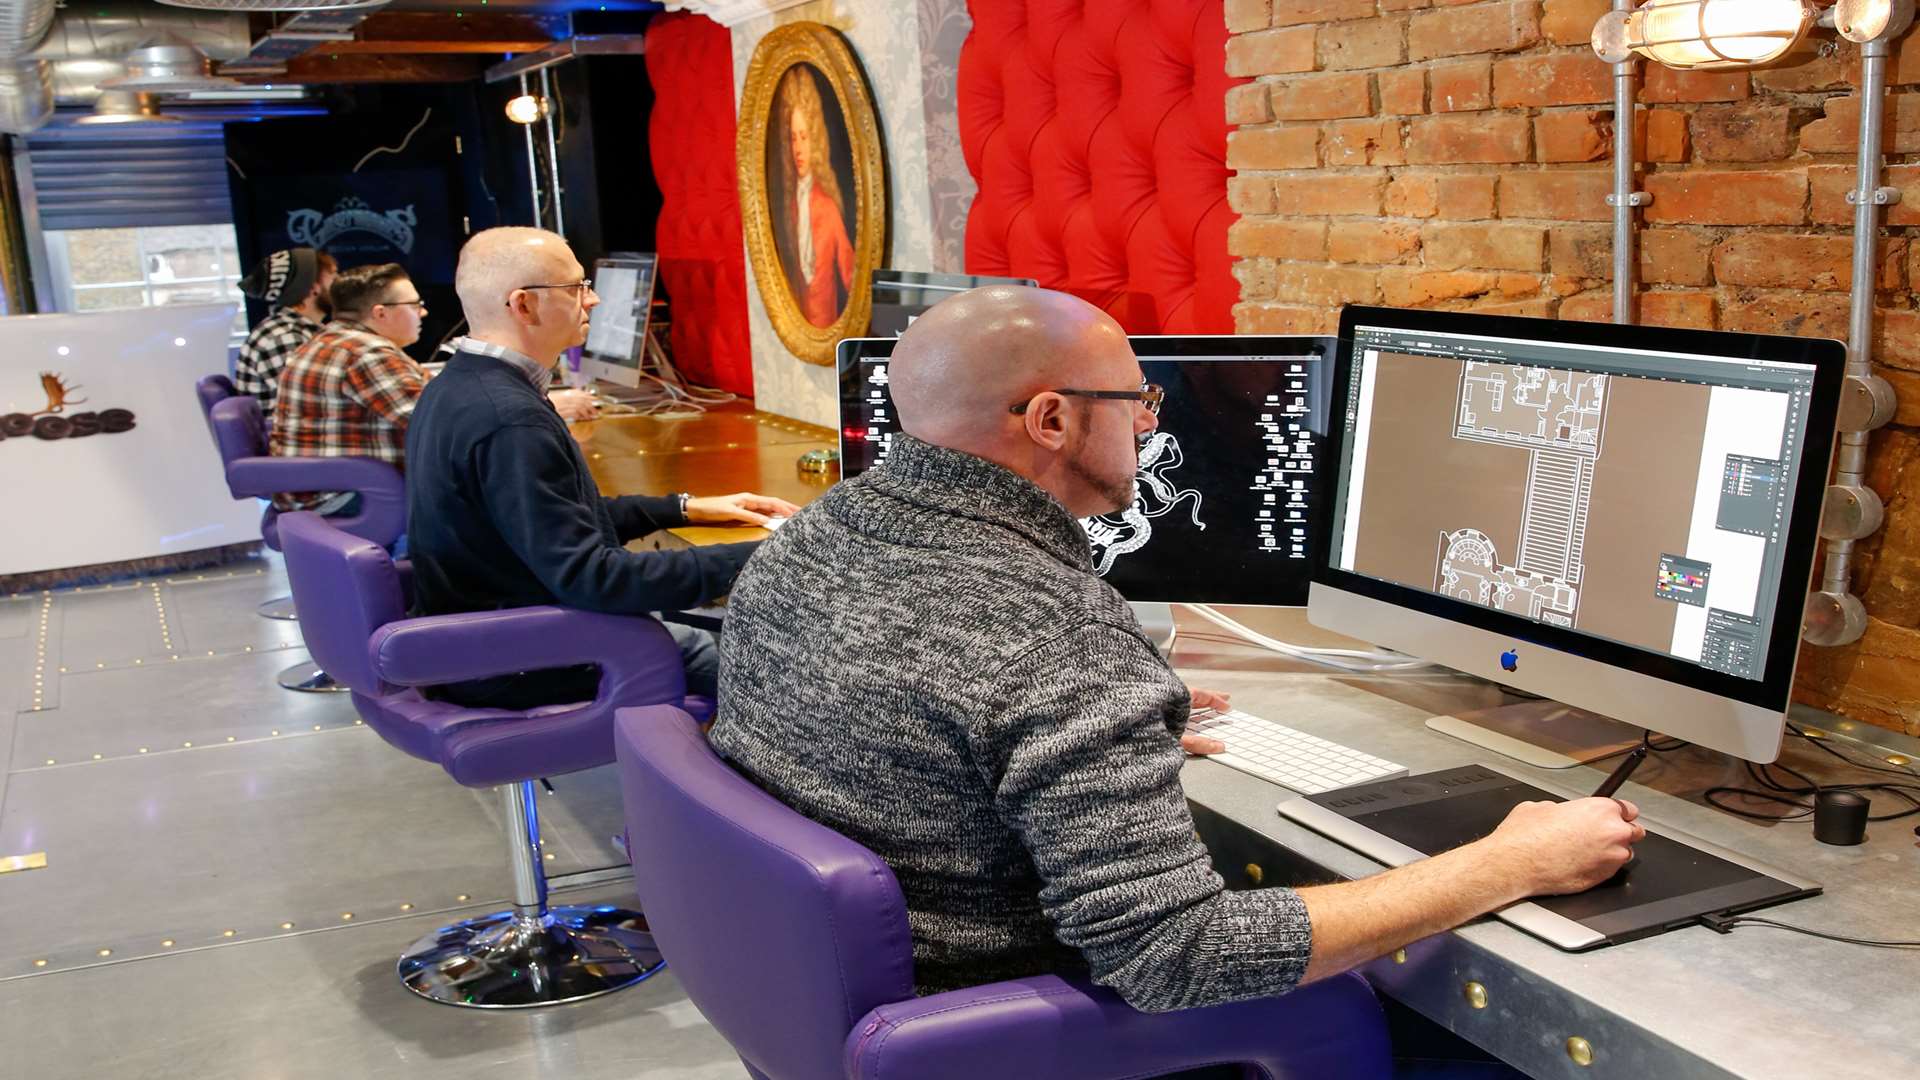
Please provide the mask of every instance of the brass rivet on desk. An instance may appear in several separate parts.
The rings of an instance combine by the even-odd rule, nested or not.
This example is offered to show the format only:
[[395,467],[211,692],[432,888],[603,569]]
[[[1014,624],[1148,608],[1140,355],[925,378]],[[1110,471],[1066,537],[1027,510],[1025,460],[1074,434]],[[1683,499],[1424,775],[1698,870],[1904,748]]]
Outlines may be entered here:
[[1910,759],[1902,755],[1889,755],[1886,759],[1888,763],[1897,766],[1903,766],[1909,764]]
[[1476,981],[1469,981],[1464,985],[1463,992],[1466,1000],[1472,1008],[1478,1010],[1487,1008],[1488,1002],[1488,994],[1484,985]]
[[1406,964],[1408,957],[1407,951],[1403,948],[1394,951],[1392,955],[1393,962],[1397,964]]
[[1244,868],[1246,876],[1251,883],[1256,886],[1262,883],[1264,876],[1263,868],[1258,863],[1249,863]]
[[1593,1048],[1589,1041],[1579,1036],[1571,1036],[1566,1041],[1566,1051],[1570,1059],[1577,1065],[1583,1067],[1588,1067],[1592,1065],[1594,1060]]

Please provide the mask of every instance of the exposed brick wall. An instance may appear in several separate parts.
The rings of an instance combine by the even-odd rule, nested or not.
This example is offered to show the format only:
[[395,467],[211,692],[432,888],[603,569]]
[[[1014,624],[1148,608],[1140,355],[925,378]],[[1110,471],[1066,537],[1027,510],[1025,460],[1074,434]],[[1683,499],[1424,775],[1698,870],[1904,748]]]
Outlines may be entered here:
[[[1610,318],[1611,76],[1586,43],[1607,0],[1226,0],[1229,74],[1256,78],[1228,94],[1230,202],[1242,218],[1229,237],[1242,296],[1234,317],[1241,332],[1328,332],[1344,302],[1364,302],[1594,320]],[[1858,52],[1829,40],[1818,54],[1760,72],[1681,73],[1646,64],[1635,131],[1647,190],[1655,196],[1640,233],[1641,321],[1654,324],[1846,337],[1853,163]],[[1799,697],[1856,718],[1920,735],[1920,302],[1920,243],[1910,242],[1920,221],[1920,43],[1908,39],[1895,54],[1887,145],[1906,201],[1892,209],[1882,245],[1876,361],[1903,398],[1896,423],[1873,436],[1870,482],[1888,503],[1887,527],[1858,548],[1856,583],[1873,621],[1862,642],[1843,649],[1803,649]]]

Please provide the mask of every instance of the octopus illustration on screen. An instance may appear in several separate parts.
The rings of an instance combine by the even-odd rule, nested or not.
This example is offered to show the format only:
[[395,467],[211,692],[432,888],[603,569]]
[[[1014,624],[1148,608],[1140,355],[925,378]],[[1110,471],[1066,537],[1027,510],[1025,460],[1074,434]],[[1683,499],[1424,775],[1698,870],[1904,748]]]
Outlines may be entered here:
[[1189,516],[1195,526],[1203,530],[1207,527],[1201,519],[1203,497],[1198,489],[1182,487],[1168,475],[1183,464],[1184,456],[1176,436],[1162,429],[1151,434],[1141,446],[1134,504],[1120,512],[1081,520],[1092,548],[1095,574],[1105,576],[1120,557],[1142,549],[1152,539],[1152,522],[1190,502]]

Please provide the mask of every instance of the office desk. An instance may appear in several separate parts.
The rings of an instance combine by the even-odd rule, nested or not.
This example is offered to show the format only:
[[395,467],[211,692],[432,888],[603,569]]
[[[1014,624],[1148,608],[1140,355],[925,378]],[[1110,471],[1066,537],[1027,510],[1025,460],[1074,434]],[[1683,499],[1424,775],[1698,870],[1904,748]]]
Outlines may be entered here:
[[[1364,969],[1376,987],[1536,1077],[1661,1079],[1678,1077],[1863,1078],[1920,1077],[1920,953],[1863,948],[1748,924],[1724,935],[1694,927],[1581,954],[1563,953],[1498,921],[1486,920],[1423,941]],[[1716,784],[1752,787],[1737,761],[1692,748],[1649,758],[1622,792],[1655,824],[1700,837],[1821,882],[1826,893],[1756,914],[1853,938],[1920,939],[1920,875],[1912,820],[1870,824],[1867,844],[1847,849],[1814,842],[1810,823],[1752,823],[1702,805],[1697,793]],[[1183,616],[1174,662],[1190,685],[1229,691],[1240,708],[1405,764],[1415,773],[1493,758],[1489,752],[1427,731],[1422,721],[1435,713],[1500,703],[1498,689],[1450,674],[1347,676],[1210,638],[1219,631]],[[1215,763],[1196,758],[1185,764],[1181,778],[1206,834],[1212,814],[1257,833],[1274,860],[1258,872],[1268,885],[1317,873],[1353,878],[1379,872],[1379,865],[1279,817],[1273,807],[1292,793]],[[1554,772],[1500,760],[1501,766],[1562,795],[1589,794],[1611,764]],[[1832,759],[1791,739],[1783,761],[1819,780],[1852,771],[1824,767]],[[1252,887],[1241,854],[1225,858],[1208,837],[1231,888]],[[1262,628],[1303,641],[1318,633],[1299,622]],[[1592,1065],[1576,1066],[1567,1049],[1574,1036],[1592,1047]],[[1469,1002],[1468,982],[1484,987],[1483,1008]],[[1829,727],[1833,719],[1810,713],[1809,723]]]
[[[838,474],[801,474],[796,467],[799,457],[808,450],[838,448],[834,431],[754,410],[748,402],[733,402],[700,415],[677,419],[612,415],[570,426],[604,495],[659,494],[688,491],[701,496],[750,491],[805,505],[838,479]],[[662,542],[694,545],[763,539],[770,533],[761,529],[689,527],[671,530],[672,539],[659,538]]]

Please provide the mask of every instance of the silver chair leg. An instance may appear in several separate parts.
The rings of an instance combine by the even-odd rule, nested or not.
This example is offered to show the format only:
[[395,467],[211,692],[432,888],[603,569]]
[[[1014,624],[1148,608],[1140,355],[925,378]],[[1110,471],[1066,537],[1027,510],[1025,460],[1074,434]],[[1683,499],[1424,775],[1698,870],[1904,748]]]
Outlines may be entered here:
[[281,671],[277,677],[278,684],[284,689],[308,693],[328,693],[347,692],[350,688],[337,682],[312,661],[308,660],[293,665]]
[[277,620],[292,621],[298,620],[293,599],[291,595],[264,602],[256,607],[257,613],[265,618]]
[[400,959],[397,970],[404,985],[419,995],[445,1004],[478,1008],[514,1008],[566,1003],[602,995],[645,980],[666,967],[639,913],[609,906],[565,906],[548,909],[534,784],[530,781],[503,786],[514,881],[513,909],[446,926],[417,940]]

